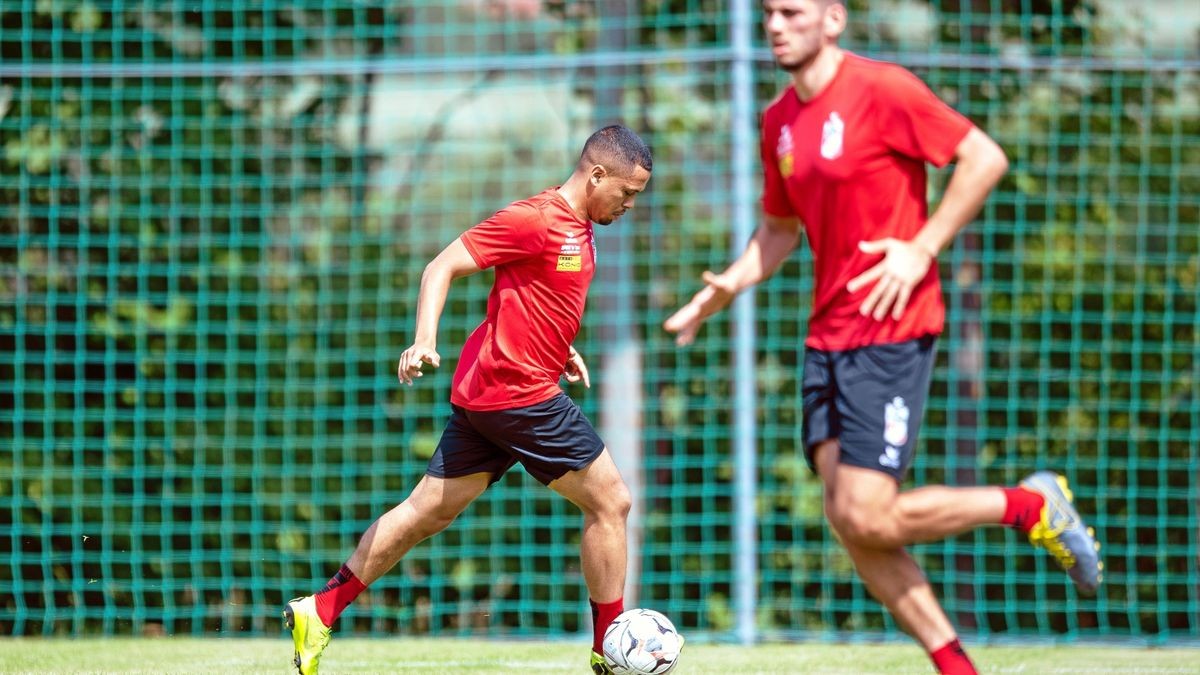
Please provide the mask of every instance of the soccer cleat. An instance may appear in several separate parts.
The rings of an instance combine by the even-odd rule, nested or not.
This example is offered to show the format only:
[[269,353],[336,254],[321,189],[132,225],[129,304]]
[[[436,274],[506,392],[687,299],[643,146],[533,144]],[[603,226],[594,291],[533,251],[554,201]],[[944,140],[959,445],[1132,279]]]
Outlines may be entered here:
[[591,654],[591,661],[590,659],[591,670],[594,675],[614,675],[614,672],[608,664],[603,655],[593,651]]
[[293,663],[300,675],[315,675],[318,671],[320,656],[331,640],[331,629],[323,624],[316,610],[315,595],[292,599],[284,608],[283,614],[286,627],[291,630],[295,648]]
[[1103,562],[1099,559],[1100,544],[1095,540],[1093,528],[1087,527],[1072,504],[1073,497],[1066,478],[1049,471],[1037,471],[1020,482],[1020,486],[1042,495],[1045,501],[1039,520],[1028,534],[1030,542],[1034,545],[1045,548],[1068,574],[1082,592],[1092,596],[1102,581]]

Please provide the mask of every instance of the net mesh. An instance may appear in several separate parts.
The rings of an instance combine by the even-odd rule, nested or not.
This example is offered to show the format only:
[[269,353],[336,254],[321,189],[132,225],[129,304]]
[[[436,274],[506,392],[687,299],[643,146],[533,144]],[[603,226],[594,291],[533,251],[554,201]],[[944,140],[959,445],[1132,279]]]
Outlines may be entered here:
[[[419,480],[448,412],[447,393],[459,346],[482,316],[490,274],[456,281],[441,324],[442,368],[408,389],[394,382],[395,359],[410,339],[420,270],[445,243],[501,206],[563,180],[589,131],[618,120],[643,133],[655,151],[655,178],[628,221],[600,233],[600,273],[578,345],[601,382],[575,397],[609,439],[626,434],[642,456],[622,471],[641,485],[638,603],[661,610],[690,632],[732,637],[735,628],[731,336],[727,322],[713,321],[695,346],[678,351],[659,323],[697,288],[700,271],[721,268],[742,246],[733,243],[730,8],[712,0],[565,2],[530,0],[388,3],[342,0],[158,3],[23,0],[0,10],[0,378],[0,630],[11,635],[275,633],[280,603],[319,588],[349,554],[363,530]],[[850,49],[903,63],[1004,145],[1013,166],[975,224],[941,257],[948,311],[913,483],[1011,484],[1036,467],[1064,471],[1105,546],[1106,584],[1095,599],[1079,598],[1048,558],[997,527],[913,548],[955,624],[967,633],[1190,640],[1200,637],[1196,454],[1200,439],[1197,301],[1200,296],[1200,64],[1195,60],[1200,13],[1189,3],[906,1],[851,4]],[[376,634],[570,635],[588,627],[576,510],[519,471],[509,472],[445,532],[418,547],[346,613],[340,630]],[[801,251],[758,291],[756,372],[758,403],[758,629],[768,637],[901,632],[862,585],[821,519],[820,491],[798,448],[798,356],[811,289],[809,255]],[[755,107],[761,109],[782,84],[755,28]],[[935,202],[947,177],[940,172],[930,186]]]

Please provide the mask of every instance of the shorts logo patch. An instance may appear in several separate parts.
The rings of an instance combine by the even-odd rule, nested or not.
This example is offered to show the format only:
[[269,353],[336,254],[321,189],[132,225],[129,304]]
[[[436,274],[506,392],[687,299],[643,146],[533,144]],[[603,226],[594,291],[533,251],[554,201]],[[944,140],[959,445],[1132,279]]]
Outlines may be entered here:
[[885,405],[885,422],[883,438],[888,445],[900,447],[906,445],[908,438],[908,422],[910,414],[903,397],[896,397]]
[[889,445],[885,448],[884,453],[879,456],[879,463],[884,466],[896,469],[900,469],[900,452],[898,448]]
[[565,272],[582,272],[582,256],[578,255],[558,255],[557,262],[556,271]]

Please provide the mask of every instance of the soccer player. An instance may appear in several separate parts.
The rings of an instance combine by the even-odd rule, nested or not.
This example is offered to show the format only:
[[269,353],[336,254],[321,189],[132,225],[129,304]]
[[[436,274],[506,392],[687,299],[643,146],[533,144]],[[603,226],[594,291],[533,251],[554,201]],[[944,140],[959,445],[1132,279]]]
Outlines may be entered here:
[[559,387],[560,378],[590,386],[587,365],[571,344],[578,333],[596,258],[593,223],[610,224],[632,208],[650,178],[653,158],[640,136],[620,125],[599,129],[586,142],[573,172],[563,185],[513,203],[467,231],[441,251],[424,269],[418,297],[415,340],[400,356],[397,376],[405,385],[422,376],[422,366],[438,367],[437,330],[451,280],[495,267],[485,320],[466,340],[452,381],[452,412],[427,471],[407,499],[377,519],[362,536],[353,554],[320,592],[288,602],[283,614],[295,644],[294,662],[300,674],[316,673],[320,656],[330,640],[331,627],[350,602],[397,563],[414,545],[446,528],[478,496],[518,461],[532,476],[577,506],[583,513],[581,560],[593,616],[592,671],[611,674],[602,656],[603,629],[622,611],[626,568],[626,519],[631,503],[630,493],[602,440],[576,404]]
[[[1015,487],[927,487],[899,490],[911,462],[945,313],[935,258],[974,216],[1008,167],[1004,152],[983,132],[936,97],[918,78],[898,65],[866,59],[837,46],[847,21],[847,6],[838,0],[765,0],[762,4],[767,42],[779,66],[791,74],[791,84],[770,104],[762,118],[760,151],[763,167],[762,222],[741,256],[720,274],[704,273],[704,287],[663,324],[681,346],[691,342],[705,319],[726,306],[737,293],[769,277],[798,244],[803,227],[814,256],[815,291],[803,364],[803,434],[807,459],[822,481],[825,515],[867,587],[926,650],[941,673],[975,673],[952,626],[906,545],[948,537],[984,524],[1005,524],[1027,534],[1032,543],[1046,547],[1084,593],[1093,593],[1102,579],[1097,543],[1073,507],[1065,478],[1046,471],[1034,473]],[[957,164],[939,207],[929,215],[926,200],[926,162],[942,167],[953,160]]]

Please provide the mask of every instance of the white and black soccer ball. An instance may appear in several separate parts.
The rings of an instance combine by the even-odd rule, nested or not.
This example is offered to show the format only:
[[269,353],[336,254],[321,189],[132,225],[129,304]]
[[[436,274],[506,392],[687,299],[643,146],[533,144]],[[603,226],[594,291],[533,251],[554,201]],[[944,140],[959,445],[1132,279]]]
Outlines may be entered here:
[[647,609],[632,609],[624,612],[614,619],[606,629],[603,644],[604,656],[616,675],[658,675],[671,672],[676,665],[683,642],[671,621],[659,612]]

